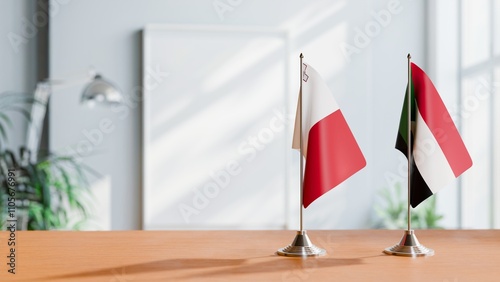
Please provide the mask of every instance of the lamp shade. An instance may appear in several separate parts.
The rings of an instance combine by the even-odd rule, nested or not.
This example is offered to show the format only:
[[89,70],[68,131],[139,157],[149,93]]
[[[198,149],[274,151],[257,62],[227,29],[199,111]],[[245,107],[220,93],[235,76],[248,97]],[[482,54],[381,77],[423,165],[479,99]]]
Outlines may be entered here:
[[86,86],[82,94],[81,103],[92,104],[95,102],[110,104],[118,104],[122,102],[122,96],[117,88],[110,82],[104,79],[103,79],[101,75],[96,75],[92,81]]

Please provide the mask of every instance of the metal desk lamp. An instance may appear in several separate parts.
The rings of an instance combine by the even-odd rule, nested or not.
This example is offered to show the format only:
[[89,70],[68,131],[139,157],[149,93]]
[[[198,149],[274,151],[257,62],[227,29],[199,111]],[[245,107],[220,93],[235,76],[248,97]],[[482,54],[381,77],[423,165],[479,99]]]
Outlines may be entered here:
[[82,93],[81,99],[81,103],[92,107],[97,103],[107,105],[120,104],[123,98],[120,92],[116,86],[91,69],[86,76],[67,79],[63,80],[55,79],[48,79],[38,82],[35,90],[34,97],[36,101],[31,110],[31,122],[29,125],[27,135],[27,147],[31,153],[31,158],[36,159],[39,149],[41,136],[43,129],[43,123],[45,118],[48,100],[54,89],[58,89],[65,88],[76,85],[86,83],[86,85]]

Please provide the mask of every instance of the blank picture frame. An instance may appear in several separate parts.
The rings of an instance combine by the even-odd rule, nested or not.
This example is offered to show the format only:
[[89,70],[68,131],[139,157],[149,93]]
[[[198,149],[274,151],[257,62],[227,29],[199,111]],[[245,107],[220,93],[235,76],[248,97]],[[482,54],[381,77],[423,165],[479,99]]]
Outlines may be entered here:
[[143,229],[281,229],[286,227],[287,211],[287,187],[291,151],[290,147],[293,119],[288,111],[289,105],[288,37],[285,31],[235,27],[219,27],[171,25],[148,25],[143,32],[143,101],[142,105]]

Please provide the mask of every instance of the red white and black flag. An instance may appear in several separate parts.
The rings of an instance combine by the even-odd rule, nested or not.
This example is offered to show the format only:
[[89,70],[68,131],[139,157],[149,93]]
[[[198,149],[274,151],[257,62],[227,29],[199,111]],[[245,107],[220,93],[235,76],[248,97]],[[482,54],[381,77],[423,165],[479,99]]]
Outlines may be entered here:
[[[423,201],[447,185],[472,166],[472,160],[440,96],[429,77],[415,64],[411,63],[411,130],[412,158],[410,166],[410,202],[412,207],[416,207]],[[406,93],[405,100],[401,116],[396,144],[396,148],[408,157],[408,106]]]

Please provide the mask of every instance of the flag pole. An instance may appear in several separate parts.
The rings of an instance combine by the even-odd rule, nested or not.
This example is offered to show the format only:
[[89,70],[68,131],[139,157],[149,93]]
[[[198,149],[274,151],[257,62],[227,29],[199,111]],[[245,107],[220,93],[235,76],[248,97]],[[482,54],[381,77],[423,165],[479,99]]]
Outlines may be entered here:
[[302,122],[302,102],[303,68],[303,54],[300,52],[300,77],[299,100],[298,115],[299,113],[299,142],[300,150],[299,148],[300,156],[300,230],[297,232],[293,242],[289,245],[283,248],[278,249],[277,254],[281,256],[299,257],[320,256],[327,254],[325,250],[314,245],[309,238],[306,231],[303,228],[303,195],[304,187],[303,182],[304,166],[303,145]]
[[303,151],[303,136],[302,132],[303,132],[302,102],[302,92],[303,70],[303,57],[304,57],[302,53],[300,53],[300,78],[299,101],[299,106],[300,104],[299,110],[300,138],[300,143],[299,141],[300,149],[300,204],[300,232],[304,231],[303,226],[303,176],[304,172],[303,167],[304,160]]
[[411,134],[412,130],[411,115],[411,55],[409,52],[407,56],[408,64],[408,74],[407,93],[408,93],[407,97],[408,117],[407,115],[408,121],[407,141],[408,147],[407,152],[408,168],[407,191],[408,189],[407,201],[408,199],[407,206],[407,230],[411,232],[411,209],[410,204],[411,198],[410,200],[411,186],[411,170],[412,148],[412,143]]
[[408,64],[408,73],[407,96],[406,104],[407,102],[407,116],[408,120],[407,139],[408,178],[408,192],[407,215],[407,229],[399,243],[391,247],[386,248],[383,252],[390,255],[413,257],[430,256],[434,255],[434,250],[425,247],[424,245],[420,244],[414,232],[411,228],[411,176],[412,154],[412,132],[411,109],[412,102],[411,83],[411,56],[409,52],[407,56]]

